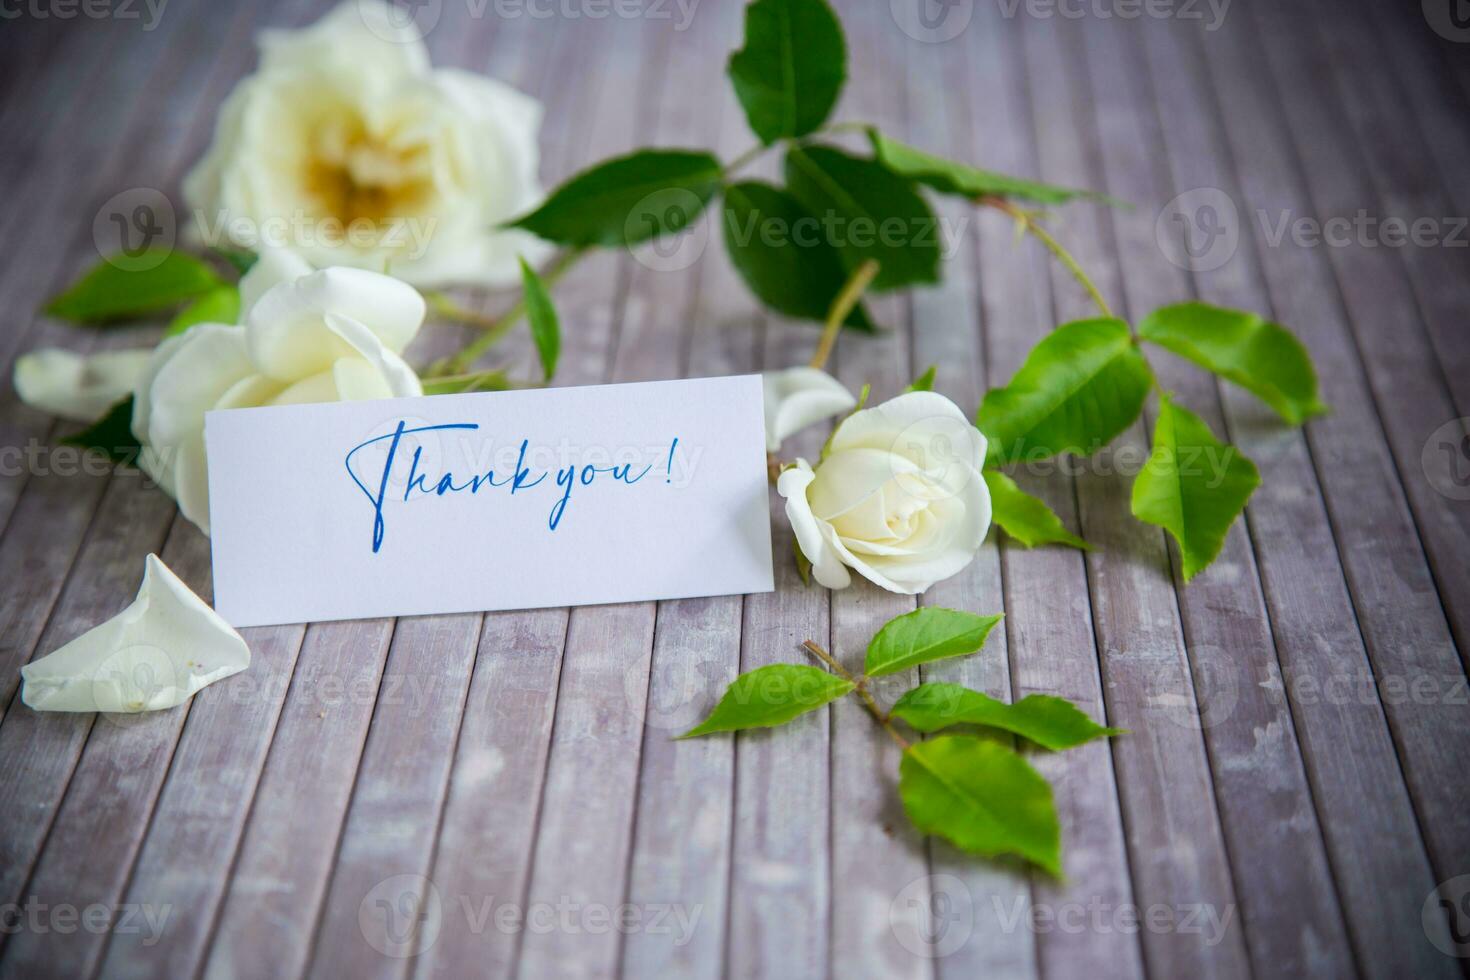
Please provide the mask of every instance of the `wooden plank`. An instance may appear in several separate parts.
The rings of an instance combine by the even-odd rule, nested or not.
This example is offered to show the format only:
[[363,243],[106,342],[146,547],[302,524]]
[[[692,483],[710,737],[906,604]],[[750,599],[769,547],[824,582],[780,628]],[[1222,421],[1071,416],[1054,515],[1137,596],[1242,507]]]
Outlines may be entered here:
[[[1056,548],[1031,551],[1008,547],[1001,549],[1013,697],[1040,692],[1070,698],[1093,718],[1105,719],[1085,566],[1078,552]],[[1053,915],[1072,907],[1121,909],[1134,903],[1111,750],[1103,741],[1064,753],[1036,756],[1035,764],[1052,785],[1062,827],[1066,885],[1033,878],[1033,903]],[[1049,298],[1047,256],[1034,246],[1015,243],[1011,223],[992,217],[979,222],[981,293],[988,387],[1005,384],[1033,345],[1056,323]],[[978,10],[966,34],[971,44],[969,91],[986,94],[972,101],[972,130],[986,139],[979,165],[1010,173],[1035,174],[1038,169],[1031,144],[1032,118],[1024,80],[1032,70],[1022,62],[1019,30],[1013,21]],[[1139,937],[1119,930],[1052,930],[1036,934],[1041,973],[1137,976],[1143,969]],[[1073,482],[1056,472],[1044,477],[1019,474],[1021,487],[1049,502],[1068,526],[1078,527]],[[989,133],[1018,133],[1013,141],[992,141]]]
[[[1157,695],[1146,716],[1155,738],[1168,738],[1173,733],[1203,730],[1248,948],[1257,974],[1275,971],[1341,974],[1351,970],[1351,957],[1289,709],[1284,700],[1271,694],[1280,688],[1280,671],[1248,536],[1239,531],[1229,537],[1221,561],[1248,572],[1221,581],[1207,575],[1179,591],[1194,689]],[[1091,182],[1139,208],[1109,212],[1116,253],[1125,261],[1123,281],[1127,310],[1134,318],[1191,294],[1187,274],[1166,261],[1155,240],[1155,211],[1148,203],[1167,200],[1174,194],[1146,76],[1133,68],[1141,58],[1136,27],[1119,23],[1094,26],[1085,51],[1103,171]],[[1155,355],[1169,385],[1191,382],[1189,371]],[[1152,573],[1171,577],[1167,560]],[[1205,385],[1204,401],[1215,399]]]
[[[643,714],[644,732],[625,902],[644,915],[677,899],[682,917],[655,928],[638,928],[624,936],[620,970],[625,976],[719,977],[722,972],[727,925],[733,813],[734,736],[674,741],[674,737],[699,722],[710,702],[739,672],[743,599],[739,595],[660,602]],[[755,349],[750,324],[728,316],[743,303],[742,288],[719,245],[722,212],[717,206],[675,247],[661,244],[651,257],[646,247],[636,256],[649,267],[635,268],[618,349],[619,364],[631,371],[665,370],[665,376],[734,374],[753,370]],[[694,30],[672,36],[668,75],[691,83],[674,87],[662,101],[651,144],[709,146],[729,160],[749,141],[742,113],[712,84],[692,84],[713,74],[740,28],[742,8],[732,4],[716,8],[692,23]]]
[[[1450,360],[1464,356],[1463,308],[1469,302],[1463,283],[1470,233],[1462,224],[1470,212],[1470,193],[1457,178],[1470,147],[1470,130],[1465,123],[1470,91],[1459,89],[1430,44],[1432,37],[1415,18],[1392,18],[1372,4],[1363,4],[1358,22],[1377,14],[1376,24],[1363,24],[1355,32],[1354,51],[1374,50],[1369,34],[1389,50],[1377,55],[1400,67],[1397,81],[1408,89],[1400,96],[1385,82],[1376,82],[1384,91],[1373,102],[1379,107],[1391,102],[1400,140],[1412,140],[1430,153],[1403,154],[1389,146],[1391,172],[1379,176],[1379,200],[1385,214],[1412,220],[1429,219],[1442,243],[1379,249],[1399,254],[1418,291],[1419,320],[1455,325],[1453,330],[1441,326],[1439,367],[1456,381],[1446,382],[1429,367],[1414,387],[1417,409],[1424,426],[1407,445],[1398,471],[1419,523],[1420,537],[1438,580],[1439,594],[1463,662],[1470,670],[1470,608],[1454,599],[1470,591],[1470,515],[1462,474],[1467,455],[1451,451],[1455,414],[1467,415],[1465,404],[1451,407],[1438,392],[1442,385],[1458,383]],[[1411,128],[1399,107],[1407,104],[1420,124]],[[1426,383],[1433,384],[1433,396],[1420,401],[1417,395]],[[1461,45],[1452,66],[1469,63]],[[1383,188],[1410,188],[1408,197]],[[1445,354],[1446,344],[1458,349]],[[1356,96],[1344,93],[1344,102]]]
[[[914,881],[921,890],[928,875],[927,848],[905,816],[896,789],[901,750],[872,719],[857,698],[844,698],[831,706],[831,833],[833,890],[830,936],[833,973],[854,976],[871,970],[893,977],[932,977],[932,962],[905,945],[901,938],[923,929],[923,911],[900,898]],[[863,66],[851,78],[844,117],[869,120],[889,132],[903,134],[905,55],[898,43],[905,40],[882,5],[868,4],[848,10],[844,21],[853,64]],[[870,296],[868,303],[873,315],[891,331],[873,338],[852,333],[840,340],[833,357],[835,375],[853,392],[871,384],[871,405],[898,395],[914,376],[908,356],[911,310],[905,296]],[[915,608],[914,596],[887,592],[853,572],[851,587],[829,593],[833,655],[857,674],[870,639],[885,622]],[[874,696],[887,705],[918,681],[917,669],[874,682]]]
[[[521,926],[515,920],[494,918],[506,907],[517,913],[523,904],[540,804],[568,618],[567,609],[486,614],[429,877],[446,909],[435,942],[411,964],[416,977],[475,975],[505,977],[512,975]],[[546,110],[542,139],[544,172],[558,178],[579,164],[582,106],[594,87],[556,83],[569,77],[597,78],[601,69],[600,52],[586,43],[585,32],[532,24],[537,34],[525,42],[531,53],[543,61],[541,84]],[[560,294],[564,329],[574,329],[577,321],[567,318]]]
[[[966,977],[1017,978],[1037,977],[1036,944],[1029,929],[1013,927],[1031,912],[1031,886],[1023,864],[977,860],[938,838],[929,838],[930,894],[917,896],[918,911],[930,916],[924,931],[910,937],[924,953],[935,956],[935,973],[943,980]],[[912,292],[912,371],[938,365],[936,390],[952,398],[963,411],[971,414],[983,397],[985,372],[979,311],[977,215],[971,204],[935,194],[930,200],[956,251],[945,257],[944,280],[940,287]],[[908,138],[915,145],[958,160],[984,160],[984,148],[969,127],[971,94],[964,57],[935,57],[948,49],[918,42],[907,45]],[[994,529],[974,562],[961,573],[920,595],[919,604],[989,614],[1004,611],[999,529]],[[1009,702],[1013,690],[1004,628],[994,631],[980,655],[923,666],[923,681],[961,684]],[[989,133],[984,143],[1023,138],[1019,132]],[[940,91],[965,94],[938,103],[938,112],[931,94]],[[954,909],[962,911],[959,919],[945,918]]]
[[[1358,619],[1377,680],[1378,688],[1437,876],[1443,879],[1465,872],[1468,860],[1462,841],[1470,836],[1469,791],[1454,774],[1457,762],[1454,746],[1470,739],[1470,705],[1465,702],[1464,650],[1457,652],[1445,611],[1434,585],[1385,447],[1375,439],[1376,459],[1362,460],[1364,432],[1378,432],[1370,417],[1357,424],[1346,414],[1313,428],[1313,435],[1333,438],[1314,451],[1320,467],[1332,469],[1322,477]],[[1372,404],[1360,386],[1337,403]],[[1283,297],[1300,296],[1300,279],[1293,279],[1290,293],[1281,283]],[[1399,469],[1406,480],[1417,480],[1418,474]]]
[[[633,808],[643,731],[642,719],[656,608],[652,603],[573,608],[570,615],[541,813],[524,907],[529,927],[521,936],[519,970],[531,975],[596,976],[615,970],[620,942],[611,914],[623,900],[633,828]],[[579,292],[561,291],[563,316],[580,304],[598,307],[584,326],[574,317],[565,335],[563,379],[573,384],[622,379],[631,365],[614,366],[630,258],[617,253],[593,257],[577,281]],[[600,24],[597,43],[608,46],[610,76],[637,79],[636,92],[662,92],[669,38],[642,21]],[[614,87],[598,90],[593,133],[579,166],[627,151],[650,126],[653,105],[636,101]],[[541,929],[532,920],[564,907],[571,909],[552,929]]]
[[[1242,932],[1234,918],[1236,901],[1203,740],[1191,723],[1198,711],[1163,534],[1131,517],[1129,482],[1114,471],[1113,461],[1147,459],[1146,418],[1123,434],[1094,468],[1082,466],[1077,481],[1082,533],[1099,548],[1087,556],[1088,577],[1109,721],[1133,733],[1112,742],[1136,899],[1141,907],[1166,907],[1179,923],[1194,910],[1206,910],[1223,924],[1220,932],[1166,926],[1140,930],[1147,967],[1152,974],[1234,977],[1248,972]],[[1047,25],[1028,21],[1026,52],[1035,118],[1042,178],[1066,186],[1093,186],[1101,176],[1079,28],[1096,33],[1096,23]],[[1131,310],[1120,302],[1122,269],[1105,239],[1110,216],[1101,208],[1082,206],[1066,211],[1066,241],[1123,317]],[[1064,268],[1051,264],[1056,320],[1065,322],[1099,315],[1096,307]]]
[[[1416,822],[1401,775],[1341,569],[1335,558],[1338,552],[1305,439],[1299,432],[1283,432],[1263,408],[1238,390],[1223,391],[1224,427],[1213,410],[1203,416],[1237,443],[1262,468],[1263,484],[1247,513],[1287,689],[1317,803],[1329,852],[1360,962],[1369,973],[1387,973],[1410,960],[1431,976],[1444,962],[1425,940],[1418,910],[1431,885]],[[1147,45],[1152,75],[1170,83],[1156,86],[1177,188],[1215,187],[1230,195],[1237,186],[1225,163],[1231,158],[1214,129],[1213,117],[1199,112],[1198,106],[1211,104],[1198,55],[1186,36],[1151,30]],[[1269,310],[1254,248],[1242,248],[1235,259],[1195,280],[1201,298],[1220,305]],[[1356,693],[1348,698],[1311,697],[1303,690],[1341,684]],[[1239,571],[1219,563],[1206,574],[1219,578]]]
[[[312,976],[399,977],[410,966],[405,961],[437,938],[436,930],[444,915],[469,917],[474,911],[465,894],[441,895],[425,874],[431,867],[484,618],[483,614],[405,618],[398,621],[338,849],[319,916],[307,972]],[[525,20],[499,22],[474,19],[468,10],[447,11],[461,19],[436,22],[426,40],[442,42],[431,48],[436,64],[464,63],[472,41],[481,41],[500,71],[488,73],[525,88],[531,49],[524,35]],[[417,345],[416,357],[424,364],[458,349],[453,331],[431,328]],[[438,919],[430,925],[416,916],[427,907],[429,888],[439,897]]]
[[[157,740],[160,733],[176,729],[187,709],[161,714],[150,725],[105,724],[99,732],[94,726],[95,715],[59,715],[33,712],[13,704],[0,731],[0,746],[12,741],[22,747],[7,753],[2,783],[17,787],[6,803],[17,808],[14,833],[8,836],[2,895],[36,894],[53,903],[87,897],[109,905],[117,898],[171,749]],[[139,555],[161,548],[173,505],[133,473],[111,480],[56,610],[37,645],[16,646],[22,657],[36,647],[48,652],[128,604],[137,587]],[[8,963],[53,959],[57,933],[22,933],[6,947]],[[83,963],[96,956],[103,936],[90,932],[83,940],[68,936],[67,950]],[[112,863],[96,856],[79,867],[75,862],[95,843],[116,837]],[[72,803],[58,810],[63,794],[74,779],[79,787]],[[105,793],[116,813],[93,805],[93,797]],[[202,56],[192,67],[206,72],[217,65]],[[106,480],[89,476],[85,489],[99,489]],[[206,89],[184,84],[192,102]],[[138,815],[133,829],[124,815],[132,808]],[[66,530],[51,529],[64,549]],[[77,760],[90,738],[96,748]],[[191,102],[181,102],[177,108],[183,113]],[[40,480],[32,493],[45,492]],[[33,618],[36,629],[46,620]],[[74,529],[79,538],[86,524]],[[119,770],[129,778],[117,780]]]
[[[1375,193],[1362,203],[1382,217],[1397,217],[1409,223],[1426,217],[1436,224],[1437,234],[1445,234],[1458,211],[1443,186],[1413,111],[1405,111],[1408,100],[1395,71],[1351,71],[1352,64],[1388,64],[1378,31],[1361,5],[1344,16],[1339,7],[1329,8],[1336,16],[1326,17],[1319,2],[1316,17],[1299,22],[1304,41],[1315,36],[1332,71],[1320,79],[1321,86],[1333,93],[1350,127]],[[1388,234],[1368,229],[1362,247],[1383,247],[1398,254],[1415,292],[1417,307],[1460,415],[1470,415],[1470,334],[1464,327],[1470,316],[1470,281],[1463,247],[1405,245],[1395,249]],[[1463,131],[1463,119],[1448,132]]]

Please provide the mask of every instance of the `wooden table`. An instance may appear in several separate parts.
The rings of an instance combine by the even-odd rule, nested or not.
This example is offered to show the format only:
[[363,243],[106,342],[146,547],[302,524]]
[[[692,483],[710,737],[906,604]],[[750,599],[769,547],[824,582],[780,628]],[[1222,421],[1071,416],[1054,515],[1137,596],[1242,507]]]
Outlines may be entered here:
[[[895,801],[896,751],[855,704],[843,703],[773,733],[672,742],[740,669],[803,659],[797,644],[811,637],[855,663],[875,627],[915,603],[860,584],[839,594],[800,586],[776,508],[776,593],[631,605],[249,629],[252,668],[173,710],[137,716],[41,715],[18,701],[18,670],[131,602],[150,550],[208,596],[209,543],[135,472],[107,473],[49,449],[70,428],[16,402],[7,368],[0,403],[0,707],[0,976],[741,976],[1023,977],[1456,976],[1464,965],[1433,945],[1470,928],[1470,906],[1447,919],[1432,890],[1470,871],[1470,724],[1464,653],[1470,646],[1470,461],[1457,446],[1470,403],[1470,213],[1470,45],[1432,33],[1415,3],[1237,0],[1219,23],[1204,3],[1147,7],[1175,15],[1128,17],[1130,4],[951,3],[949,17],[974,16],[952,41],[928,44],[899,30],[886,2],[844,3],[853,66],[840,117],[874,121],[901,139],[998,170],[1104,190],[1136,208],[1070,207],[1052,223],[1127,316],[1190,297],[1268,313],[1311,346],[1333,413],[1300,431],[1281,428],[1253,398],[1170,360],[1163,380],[1258,462],[1265,480],[1216,565],[1186,588],[1163,534],[1130,519],[1120,454],[1023,481],[1100,548],[1092,553],[988,543],[970,569],[918,601],[1008,615],[983,655],[923,672],[1006,696],[1058,693],[1133,734],[1034,762],[1054,784],[1065,840],[1066,881],[965,856],[912,832]],[[172,0],[161,18],[59,19],[48,0],[4,22],[0,306],[3,362],[39,345],[100,348],[152,342],[159,326],[97,333],[36,315],[39,304],[96,259],[90,222],[106,200],[131,187],[170,192],[204,148],[221,98],[253,63],[253,32],[315,19],[317,0],[227,4]],[[507,79],[545,102],[543,175],[551,184],[597,159],[644,144],[713,146],[729,160],[752,143],[721,72],[741,33],[737,2],[704,0],[687,22],[672,2],[632,19],[601,3],[434,4],[433,58]],[[1053,324],[1090,313],[1085,294],[1003,218],[944,201],[937,207],[956,234],[943,286],[878,301],[889,334],[839,344],[837,373],[885,398],[934,362],[941,389],[969,411]],[[762,313],[731,270],[716,233],[699,261],[676,272],[612,253],[587,261],[557,291],[567,336],[561,384],[747,372],[806,360],[816,331]],[[1184,216],[1239,236],[1227,260],[1172,264],[1158,246],[1185,191]],[[1398,245],[1365,218],[1426,218],[1432,243]],[[1350,218],[1335,241],[1314,243],[1291,221]],[[412,352],[419,363],[465,339],[440,325]],[[401,941],[422,910],[418,946]],[[1141,424],[1120,445],[1145,446]]]

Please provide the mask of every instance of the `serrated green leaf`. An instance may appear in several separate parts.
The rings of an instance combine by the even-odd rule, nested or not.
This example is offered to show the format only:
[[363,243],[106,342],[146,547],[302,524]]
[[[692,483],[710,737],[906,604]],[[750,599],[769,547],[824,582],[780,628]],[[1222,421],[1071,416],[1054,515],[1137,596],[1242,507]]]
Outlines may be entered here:
[[924,373],[907,387],[907,391],[911,392],[916,391],[933,391],[937,373],[937,365],[931,365]]
[[[818,233],[807,233],[818,226],[815,219],[794,197],[771,185],[752,181],[729,186],[724,196],[724,239],[733,263],[753,293],[767,306],[786,315],[822,322],[848,279],[837,251]],[[868,332],[876,330],[863,304],[859,302],[845,320],[845,326]]]
[[789,192],[820,220],[823,234],[836,249],[849,273],[870,259],[879,262],[880,269],[870,288],[878,292],[910,285],[938,282],[941,253],[937,218],[910,182],[873,160],[855,157],[831,146],[813,145],[789,149],[784,170]]
[[1007,853],[1019,855],[1060,877],[1060,829],[1049,784],[1035,769],[1013,750],[997,742],[970,736],[947,735],[915,743],[906,750],[901,761],[899,791],[907,815],[920,832],[941,836],[968,853],[989,857]]
[[135,465],[141,448],[132,431],[133,397],[129,396],[112,406],[102,418],[89,426],[59,441],[64,444],[102,452],[115,463]]
[[1098,738],[1125,734],[1124,730],[1100,726],[1068,700],[1047,695],[1031,694],[1012,705],[956,684],[925,683],[905,693],[893,707],[891,715],[902,720],[918,731],[929,733],[959,724],[965,724],[1001,729],[1023,737],[1053,751],[1068,749]]
[[836,103],[846,77],[846,46],[838,19],[824,0],[757,0],[745,10],[745,46],[731,56],[727,72],[752,129],[766,145],[785,137],[801,137],[821,126]]
[[687,738],[718,732],[777,726],[824,705],[854,690],[854,683],[815,667],[801,665],[780,664],[763,667],[741,675],[729,686],[712,712],[705,720],[679,738]]
[[1114,204],[1118,203],[1097,192],[1054,186],[984,170],[927,153],[885,136],[875,128],[868,127],[868,136],[877,159],[891,171],[922,183],[942,193],[957,195],[972,199],[986,196],[1019,199],[1050,205],[1058,205],[1080,198],[1092,199]]
[[164,332],[165,338],[182,333],[196,324],[209,322],[233,325],[238,323],[240,310],[240,299],[238,287],[234,285],[224,285],[203,294],[184,307],[170,322]]
[[1171,351],[1220,376],[1238,384],[1260,397],[1290,424],[1300,424],[1312,416],[1325,413],[1329,408],[1318,398],[1318,379],[1307,350],[1289,331],[1252,313],[1215,307],[1194,301],[1158,309],[1139,324],[1140,336]]
[[1067,530],[1057,515],[1042,501],[1026,493],[1010,478],[999,471],[986,469],[983,475],[990,493],[993,519],[1011,538],[1028,548],[1047,543],[1059,543],[1085,550],[1092,549],[1087,542]]
[[1153,377],[1148,364],[1132,342],[1127,324],[1118,319],[1094,319],[1063,324],[1035,346],[1018,372],[1005,387],[987,392],[977,416],[977,424],[988,441],[987,465],[995,466],[1023,460],[1037,461],[1062,453],[1089,455],[1102,448],[1139,417]]
[[628,247],[661,235],[675,233],[692,223],[720,188],[724,176],[721,163],[705,151],[645,149],[592,166],[555,189],[538,209],[509,223],[508,227],[520,227],[542,238],[568,246]]
[[980,650],[993,627],[1003,619],[1002,615],[982,615],[937,607],[923,607],[895,618],[883,626],[869,643],[863,672],[870,677],[878,677],[902,671],[924,663],[973,653]]
[[559,355],[561,341],[559,319],[551,298],[542,280],[524,259],[520,258],[524,300],[531,334],[547,381],[554,376]]
[[104,260],[96,265],[80,279],[47,304],[44,311],[50,315],[80,323],[99,324],[151,314],[225,285],[207,264],[195,257],[177,250],[130,258],[125,269]]
[[1154,433],[1154,446],[1147,464],[1135,481],[1132,493],[1132,512],[1138,519],[1165,528],[1179,544],[1186,581],[1209,565],[1220,552],[1229,529],[1260,482],[1258,470],[1236,447],[1218,441],[1199,417],[1164,396]]

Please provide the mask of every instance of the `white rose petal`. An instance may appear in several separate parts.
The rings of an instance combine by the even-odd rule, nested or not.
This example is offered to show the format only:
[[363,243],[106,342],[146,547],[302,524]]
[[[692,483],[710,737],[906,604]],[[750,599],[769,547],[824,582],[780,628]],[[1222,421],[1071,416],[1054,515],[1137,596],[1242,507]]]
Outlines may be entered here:
[[279,283],[293,281],[312,272],[312,266],[298,255],[285,248],[267,247],[260,251],[253,265],[241,278],[239,284],[240,303],[239,316],[242,323],[246,321],[252,308],[268,290]]
[[25,404],[65,419],[90,423],[102,417],[116,403],[129,395],[146,369],[151,355],[149,350],[104,351],[88,356],[66,350],[52,348],[32,351],[17,360],[13,374],[16,393]]
[[786,438],[806,427],[855,407],[858,401],[840,382],[821,370],[809,367],[797,367],[785,370],[762,374],[764,412],[767,450],[775,453]]
[[812,562],[816,581],[829,588],[844,588],[850,581],[849,568],[887,590],[913,595],[962,570],[974,559],[992,521],[989,493],[980,471],[987,451],[984,438],[951,400],[930,392],[912,392],[871,409],[856,412],[841,423],[829,444],[827,454],[814,470],[803,459],[780,475],[777,484],[801,552]]
[[35,710],[90,712],[139,712],[176,706],[209,684],[248,668],[251,653],[242,637],[192,591],[155,555],[148,555],[138,597],[126,610],[48,655],[23,667],[22,701]]
[[203,431],[207,411],[277,404],[421,396],[421,381],[400,355],[422,325],[427,306],[414,288],[390,277],[360,269],[334,268],[315,271],[286,253],[266,252],[246,278],[252,297],[243,327],[204,323],[159,345],[135,392],[133,432],[145,449],[138,462],[177,501],[184,516],[209,533],[208,484]]
[[[257,72],[239,83],[221,109],[211,146],[184,180],[184,194],[195,217],[194,235],[208,245],[229,244],[258,251],[273,247],[288,247],[315,267],[350,266],[392,274],[422,287],[460,283],[503,285],[519,281],[519,254],[535,265],[549,254],[551,246],[523,231],[501,229],[506,222],[534,208],[544,194],[538,178],[541,107],[536,100],[500,82],[455,69],[433,69],[413,19],[377,0],[349,0],[306,29],[268,31],[260,38],[261,58]],[[247,309],[259,294],[242,297]]]

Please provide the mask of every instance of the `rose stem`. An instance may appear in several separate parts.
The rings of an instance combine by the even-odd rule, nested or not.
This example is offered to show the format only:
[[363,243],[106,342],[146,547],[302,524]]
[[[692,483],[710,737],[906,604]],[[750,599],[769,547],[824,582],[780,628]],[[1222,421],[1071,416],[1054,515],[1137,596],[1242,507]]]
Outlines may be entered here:
[[860,697],[871,716],[894,740],[902,749],[907,750],[910,744],[895,728],[866,688],[866,678],[856,678],[820,646],[811,640],[807,640],[802,644],[805,649],[828,666],[841,677],[855,685],[855,691]]
[[1026,211],[999,197],[986,196],[978,199],[976,203],[998,210],[1010,216],[1046,246],[1088,292],[1104,316],[1113,319],[1114,315],[1100,292],[1075,259],[1055,238]]
[[881,268],[876,260],[868,259],[853,272],[830,308],[819,343],[810,362],[811,367],[820,370],[824,368],[834,348],[837,336],[844,322]]
[[[442,359],[431,366],[427,373],[433,377],[463,373],[479,357],[508,333],[526,312],[524,296],[499,317],[492,318],[461,308],[446,296],[431,293],[431,302],[435,310],[443,315],[483,328],[483,333],[455,355]],[[549,287],[558,281],[586,252],[586,248],[576,247],[563,252],[547,269],[541,279]]]

